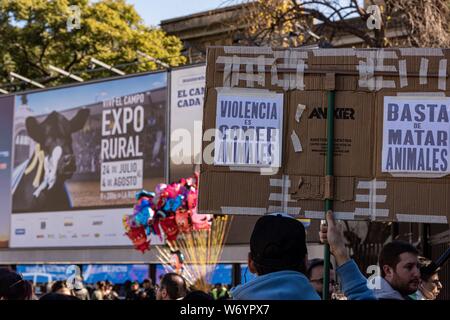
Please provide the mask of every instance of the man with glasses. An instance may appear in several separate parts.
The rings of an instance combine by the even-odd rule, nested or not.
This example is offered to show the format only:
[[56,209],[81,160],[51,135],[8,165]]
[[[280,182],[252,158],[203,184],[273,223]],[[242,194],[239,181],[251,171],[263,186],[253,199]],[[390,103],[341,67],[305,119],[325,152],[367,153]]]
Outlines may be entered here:
[[[308,278],[311,284],[314,288],[320,297],[322,297],[323,289],[324,259],[313,259],[308,262],[308,266],[306,271],[306,275]],[[337,284],[335,280],[335,273],[331,264],[330,263],[329,290],[329,299],[331,299],[333,292],[334,294],[334,289]]]

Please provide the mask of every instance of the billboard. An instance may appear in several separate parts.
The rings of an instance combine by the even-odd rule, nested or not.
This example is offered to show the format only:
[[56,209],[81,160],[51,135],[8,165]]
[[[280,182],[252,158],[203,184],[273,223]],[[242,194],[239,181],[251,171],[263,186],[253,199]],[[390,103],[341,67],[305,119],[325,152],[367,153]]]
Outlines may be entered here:
[[105,265],[99,265],[92,264],[88,265],[83,265],[83,270],[82,268],[84,283],[95,283],[99,281],[109,281],[115,284],[124,284],[127,280],[136,281],[142,283],[144,280],[149,278],[149,266],[142,264],[135,264],[113,265],[109,264]]
[[34,265],[17,265],[16,271],[21,274],[25,280],[33,281],[33,283],[48,283],[54,281],[63,280],[67,280],[68,276],[66,272],[70,265],[64,264],[36,264]]
[[202,65],[200,66],[189,67],[172,70],[170,81],[170,174],[169,172],[170,181],[176,181],[183,177],[191,176],[195,170],[195,166],[201,164],[202,123],[205,86],[205,78],[206,66]]
[[166,181],[167,72],[159,72],[74,86],[21,94],[15,97],[15,106],[13,140],[13,169],[11,183],[12,211],[11,226],[11,247],[52,247],[130,245],[129,240],[123,236],[122,216],[131,210],[135,192],[140,189],[152,190],[157,184]]
[[0,179],[0,203],[2,204],[0,207],[0,248],[8,246],[9,235],[10,231],[10,217],[11,207],[10,192],[11,166],[11,155],[13,122],[14,104],[14,96],[0,97]]

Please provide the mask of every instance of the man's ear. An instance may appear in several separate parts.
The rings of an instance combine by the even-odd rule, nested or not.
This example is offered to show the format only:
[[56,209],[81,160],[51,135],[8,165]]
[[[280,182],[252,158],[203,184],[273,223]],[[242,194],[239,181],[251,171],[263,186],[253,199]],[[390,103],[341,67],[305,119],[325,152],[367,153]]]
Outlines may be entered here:
[[390,279],[392,278],[394,271],[389,265],[383,265],[382,268],[384,275],[385,273],[385,278]]
[[253,274],[259,275],[257,273],[257,271],[255,265],[250,252],[248,254],[248,265],[249,271]]
[[164,288],[162,288],[160,289],[161,295],[162,300],[167,300],[168,296],[167,290]]
[[25,123],[28,135],[35,141],[38,143],[43,144],[43,143],[45,139],[45,135],[44,131],[38,122],[35,117],[27,117]]
[[90,110],[88,109],[82,109],[77,112],[77,113],[70,121],[70,129],[72,133],[81,130],[84,126],[85,124],[88,119],[90,112]]

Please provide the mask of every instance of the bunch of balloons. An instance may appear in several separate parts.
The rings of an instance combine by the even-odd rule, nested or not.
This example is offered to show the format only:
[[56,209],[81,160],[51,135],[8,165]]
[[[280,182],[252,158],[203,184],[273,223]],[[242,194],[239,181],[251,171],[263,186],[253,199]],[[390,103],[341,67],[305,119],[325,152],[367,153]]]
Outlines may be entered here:
[[150,250],[150,235],[153,234],[162,238],[162,231],[168,241],[175,241],[180,233],[188,233],[194,230],[206,230],[210,229],[212,219],[211,215],[201,215],[197,213],[198,181],[198,174],[194,176],[186,179],[182,178],[179,182],[170,184],[158,184],[153,192],[142,190],[136,193],[136,202],[132,215],[125,215],[123,218],[123,224],[127,235],[133,243],[136,249],[143,253],[147,250]]

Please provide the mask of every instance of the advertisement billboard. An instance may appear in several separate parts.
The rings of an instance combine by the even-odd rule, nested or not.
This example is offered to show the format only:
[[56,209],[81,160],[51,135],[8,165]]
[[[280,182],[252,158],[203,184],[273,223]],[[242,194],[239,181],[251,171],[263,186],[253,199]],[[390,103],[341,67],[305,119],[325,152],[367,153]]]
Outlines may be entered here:
[[15,97],[15,106],[13,140],[13,169],[11,183],[12,211],[11,226],[11,247],[53,247],[130,245],[129,240],[123,235],[122,216],[131,211],[135,192],[141,189],[153,190],[157,184],[166,181],[167,72],[160,72],[48,90],[21,94]]
[[14,106],[14,96],[0,97],[0,203],[2,204],[0,207],[0,248],[9,246],[8,245],[10,230],[10,217],[11,207],[10,190],[12,147],[12,138]]
[[171,181],[176,181],[183,177],[188,177],[192,175],[195,170],[195,167],[201,163],[202,124],[205,87],[205,79],[206,65],[196,66],[171,70],[170,87],[170,170],[169,176]]
[[85,283],[95,283],[99,281],[109,281],[115,284],[124,284],[127,280],[136,281],[142,283],[144,280],[149,278],[149,266],[142,264],[126,264],[122,265],[110,264],[106,264],[98,265],[90,264],[88,265],[83,265],[83,278]]

